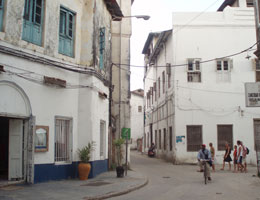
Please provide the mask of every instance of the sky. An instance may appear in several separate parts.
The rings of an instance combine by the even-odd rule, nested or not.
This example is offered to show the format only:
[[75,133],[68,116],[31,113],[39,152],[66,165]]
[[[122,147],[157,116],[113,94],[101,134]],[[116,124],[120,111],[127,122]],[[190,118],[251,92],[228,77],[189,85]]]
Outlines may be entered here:
[[[142,55],[142,51],[146,40],[150,32],[162,31],[172,29],[172,13],[175,12],[213,12],[217,11],[217,10],[224,1],[225,0],[134,0],[132,7],[132,15],[149,15],[151,18],[147,21],[140,19],[132,18],[132,26],[131,49],[131,65],[143,66],[144,62],[144,56]],[[131,91],[136,89],[143,88],[143,68],[131,67]]]

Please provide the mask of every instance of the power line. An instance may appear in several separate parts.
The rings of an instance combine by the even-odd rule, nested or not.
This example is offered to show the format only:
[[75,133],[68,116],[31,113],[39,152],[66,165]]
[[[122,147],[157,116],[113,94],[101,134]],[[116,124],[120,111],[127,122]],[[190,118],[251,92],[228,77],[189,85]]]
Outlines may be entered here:
[[[251,46],[246,49],[243,50],[239,52],[224,56],[216,58],[208,59],[209,60],[200,61],[200,63],[206,63],[214,61],[228,58],[236,56],[249,51],[260,42],[260,41],[258,41]],[[122,64],[112,63],[115,65],[119,67],[122,65],[123,66],[128,66],[140,68],[145,68],[145,66],[137,65]],[[170,65],[170,67],[177,67],[188,66],[188,63],[184,63],[186,64],[178,64]],[[155,66],[158,67],[166,67],[166,65],[161,65],[163,66]],[[194,64],[196,63],[191,63]]]

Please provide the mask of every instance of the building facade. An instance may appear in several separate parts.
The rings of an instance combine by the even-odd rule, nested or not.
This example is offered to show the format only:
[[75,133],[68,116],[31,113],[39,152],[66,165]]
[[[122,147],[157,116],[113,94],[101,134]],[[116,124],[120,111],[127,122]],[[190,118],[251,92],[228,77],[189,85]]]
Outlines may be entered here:
[[143,102],[144,97],[144,93],[143,89],[136,89],[138,90],[131,91],[131,98],[130,102],[131,110],[131,149],[137,149],[138,151],[142,151],[142,141],[143,135],[144,121]]
[[[111,67],[112,69],[111,74],[112,79],[111,100],[111,136],[110,143],[111,149],[110,153],[111,157],[111,163],[115,163],[115,153],[112,147],[112,141],[121,137],[122,128],[130,128],[130,99],[131,95],[130,90],[130,39],[132,34],[131,15],[131,7],[134,1],[135,0],[117,0],[117,1],[124,16],[128,16],[125,18],[115,18],[112,24],[112,63]],[[121,21],[116,20],[120,19]]]
[[157,147],[157,155],[175,163],[193,163],[197,161],[196,156],[201,144],[205,143],[207,147],[211,141],[215,147],[217,163],[222,163],[226,141],[233,147],[237,140],[242,140],[247,147],[252,150],[248,156],[248,162],[256,165],[255,140],[255,128],[259,122],[260,114],[260,108],[246,107],[245,96],[245,83],[258,81],[257,70],[251,46],[255,47],[256,43],[253,7],[245,0],[239,1],[225,1],[217,12],[205,13],[173,13],[173,29],[157,33],[150,33],[143,50],[146,64],[145,73],[145,92],[146,116],[144,133],[146,150],[154,141]]
[[119,6],[115,1],[107,0],[62,1],[34,0],[2,0],[0,7],[0,118],[1,133],[0,138],[1,156],[0,171],[2,180],[23,180],[30,183],[77,177],[77,169],[78,159],[77,150],[92,141],[96,143],[95,150],[91,155],[92,172],[90,176],[95,176],[100,173],[108,170],[108,148],[109,100],[111,54],[111,26],[112,16],[123,17]]

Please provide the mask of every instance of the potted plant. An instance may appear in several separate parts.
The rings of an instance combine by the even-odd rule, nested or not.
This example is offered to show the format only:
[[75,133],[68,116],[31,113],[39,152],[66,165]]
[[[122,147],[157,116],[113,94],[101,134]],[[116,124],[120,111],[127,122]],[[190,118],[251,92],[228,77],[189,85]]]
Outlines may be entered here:
[[94,152],[95,142],[91,141],[93,142],[89,142],[87,146],[83,147],[82,149],[78,149],[78,154],[80,161],[79,166],[78,164],[79,179],[82,180],[87,180],[91,169],[91,166],[89,162],[90,158],[90,155],[93,150]]
[[122,165],[121,166],[122,156],[122,145],[124,144],[125,140],[123,138],[119,138],[119,139],[113,141],[113,145],[115,146],[116,151],[117,167],[116,166],[117,177],[123,177],[124,175],[124,169]]

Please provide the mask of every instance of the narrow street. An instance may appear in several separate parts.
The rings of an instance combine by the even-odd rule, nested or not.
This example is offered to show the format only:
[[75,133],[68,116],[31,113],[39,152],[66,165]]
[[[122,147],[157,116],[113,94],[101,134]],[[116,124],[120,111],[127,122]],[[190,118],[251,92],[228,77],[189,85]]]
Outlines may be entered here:
[[169,199],[173,200],[199,200],[214,199],[223,200],[221,199],[230,200],[260,200],[260,179],[254,176],[256,171],[256,167],[249,167],[249,172],[245,174],[239,173],[234,173],[227,171],[220,171],[220,166],[217,166],[217,171],[212,174],[212,181],[206,185],[204,185],[203,178],[203,174],[195,171],[199,168],[194,165],[174,165],[155,158],[149,158],[145,155],[142,155],[134,151],[135,152],[131,152],[131,160],[132,168],[142,173],[148,177],[149,181],[148,185],[141,189],[120,197],[112,198],[114,200],[131,200],[135,199],[150,200],[165,200]]

